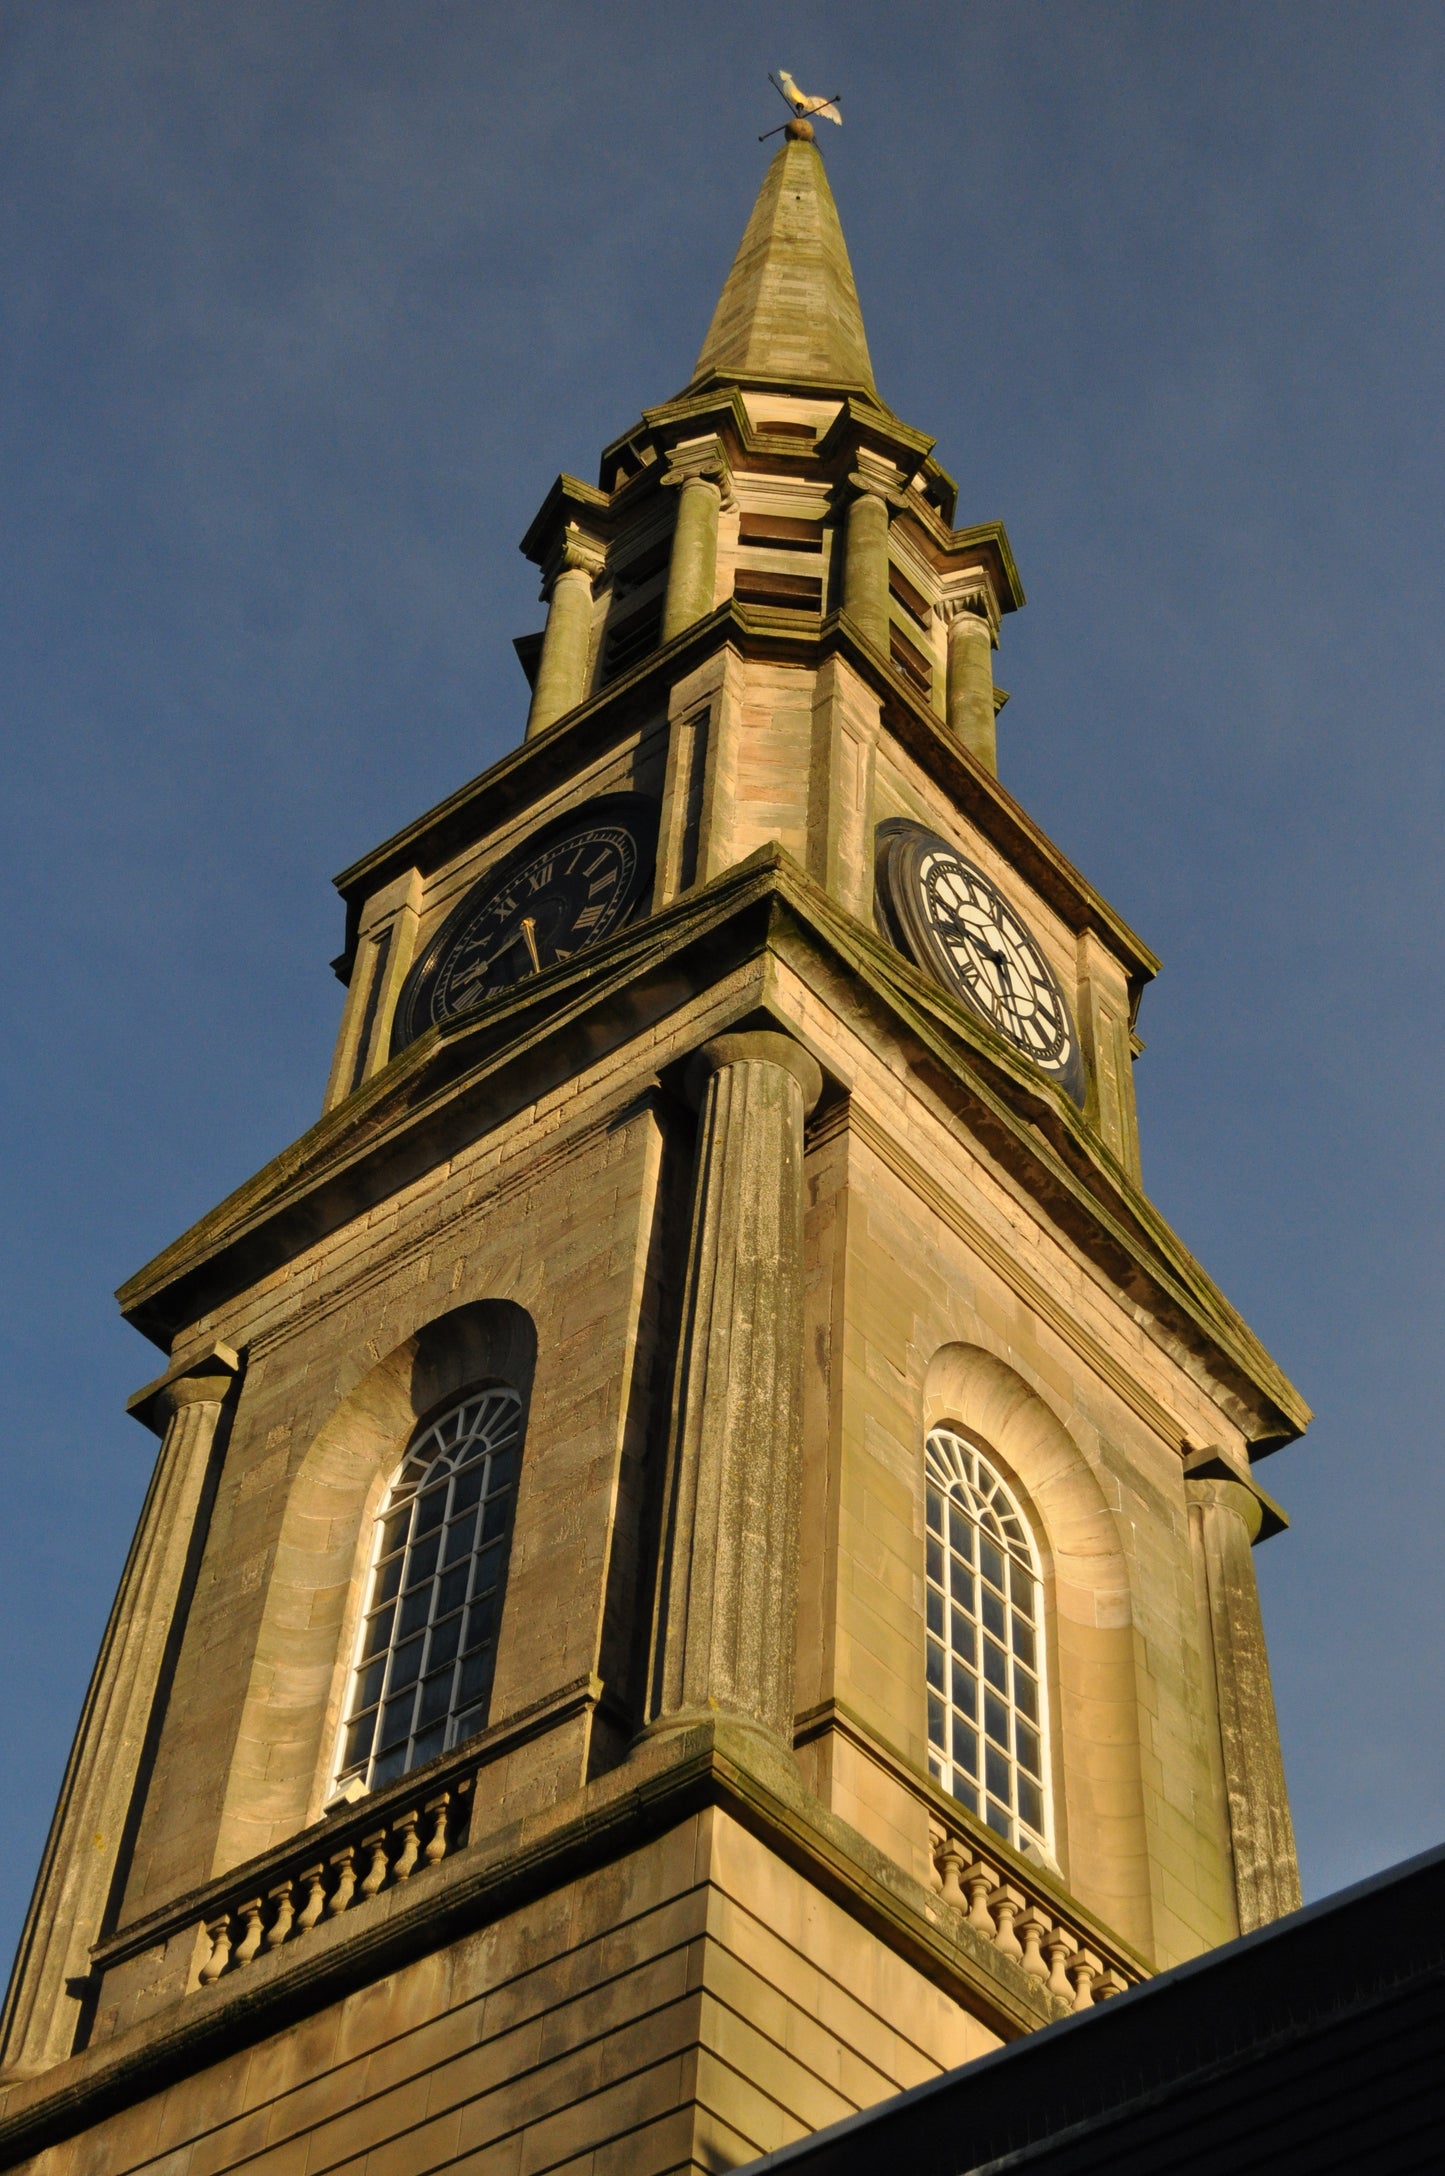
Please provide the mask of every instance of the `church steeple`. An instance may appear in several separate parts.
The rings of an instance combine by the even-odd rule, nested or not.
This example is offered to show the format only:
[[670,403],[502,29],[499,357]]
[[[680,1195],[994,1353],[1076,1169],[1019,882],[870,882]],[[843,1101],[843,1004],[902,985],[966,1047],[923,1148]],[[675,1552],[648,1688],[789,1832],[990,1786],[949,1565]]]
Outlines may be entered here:
[[840,223],[822,159],[804,123],[795,123],[770,165],[711,322],[691,380],[693,387],[715,378],[777,379],[840,390],[860,389],[877,398],[856,287]]

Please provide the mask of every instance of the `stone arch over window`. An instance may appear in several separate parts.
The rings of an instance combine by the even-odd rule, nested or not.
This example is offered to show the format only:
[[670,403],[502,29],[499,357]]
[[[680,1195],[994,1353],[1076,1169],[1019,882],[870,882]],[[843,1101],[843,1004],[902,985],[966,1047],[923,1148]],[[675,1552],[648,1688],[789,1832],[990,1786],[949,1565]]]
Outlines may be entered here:
[[1153,1939],[1141,1757],[1139,1700],[1128,1566],[1116,1524],[1099,1478],[1059,1417],[1017,1372],[984,1348],[960,1342],[941,1346],[926,1367],[923,1390],[924,1435],[947,1429],[977,1446],[1027,1522],[1036,1547],[1043,1596],[1045,1676],[1048,1682],[1049,1765],[1053,1799],[1052,1847],[1076,1893],[1149,1955]]
[[471,1395],[504,1385],[518,1396],[520,1440],[524,1440],[536,1361],[536,1333],[529,1313],[509,1300],[467,1302],[422,1326],[378,1360],[363,1361],[302,1455],[289,1484],[238,1738],[230,1768],[214,1871],[224,1870],[318,1818],[335,1779],[338,1744],[372,1567],[376,1516],[421,1430]]

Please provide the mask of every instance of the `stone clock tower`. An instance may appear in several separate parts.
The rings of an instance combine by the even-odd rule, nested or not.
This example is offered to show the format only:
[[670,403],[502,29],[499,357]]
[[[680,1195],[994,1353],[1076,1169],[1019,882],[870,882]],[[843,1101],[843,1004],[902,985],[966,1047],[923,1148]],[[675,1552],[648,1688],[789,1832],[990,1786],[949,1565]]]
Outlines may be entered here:
[[344,1018],[319,1123],[123,1288],[123,1310],[168,1357],[131,1409],[161,1440],[153,1481],[75,1742],[4,2015],[0,2160],[50,2172],[721,2170],[1085,2006],[1294,1906],[1299,1894],[1249,1548],[1283,1523],[1254,1468],[1308,1419],[1301,1400],[1142,1192],[1131,1080],[1135,1008],[1156,960],[998,782],[993,650],[1024,593],[1002,525],[957,526],[954,482],[876,390],[850,264],[818,151],[797,122],[769,169],[689,383],[604,450],[596,484],[559,477],[522,545],[541,570],[546,628],[515,645],[532,692],[522,744],[345,872]]

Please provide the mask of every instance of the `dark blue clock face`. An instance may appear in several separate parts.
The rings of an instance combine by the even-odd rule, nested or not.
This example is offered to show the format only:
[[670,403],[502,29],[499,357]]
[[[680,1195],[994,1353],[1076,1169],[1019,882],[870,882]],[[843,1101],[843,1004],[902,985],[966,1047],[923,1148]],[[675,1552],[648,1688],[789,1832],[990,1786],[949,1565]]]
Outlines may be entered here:
[[413,969],[399,1001],[392,1048],[400,1051],[427,1027],[462,1020],[505,991],[570,961],[615,933],[632,914],[651,879],[656,823],[654,804],[628,794],[590,802],[544,830],[476,883],[444,924]]

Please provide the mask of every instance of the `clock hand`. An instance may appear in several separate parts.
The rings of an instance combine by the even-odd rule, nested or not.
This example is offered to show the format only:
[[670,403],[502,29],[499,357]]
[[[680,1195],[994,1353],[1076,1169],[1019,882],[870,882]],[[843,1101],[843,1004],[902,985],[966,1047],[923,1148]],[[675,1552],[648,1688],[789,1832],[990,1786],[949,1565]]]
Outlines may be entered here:
[[536,923],[530,915],[522,918],[521,929],[532,963],[534,972],[541,973],[542,967],[535,936]]

